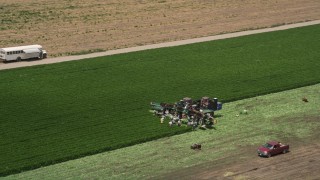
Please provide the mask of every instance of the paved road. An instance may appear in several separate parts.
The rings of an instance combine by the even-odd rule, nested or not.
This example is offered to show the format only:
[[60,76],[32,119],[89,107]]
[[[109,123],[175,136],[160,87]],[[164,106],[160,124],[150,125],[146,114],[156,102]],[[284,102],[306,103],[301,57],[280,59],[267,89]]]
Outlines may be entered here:
[[148,45],[128,48],[113,50],[108,51],[83,55],[61,57],[44,59],[45,60],[34,61],[14,62],[6,64],[0,63],[0,70],[16,68],[30,66],[56,63],[68,61],[79,60],[89,58],[105,56],[124,53],[139,51],[143,50],[160,48],[165,47],[169,47],[189,44],[216,40],[236,37],[248,35],[261,33],[268,32],[283,30],[311,25],[320,24],[320,20],[315,20],[317,21],[312,21],[294,24],[285,25],[276,27],[262,29],[246,31],[219,35],[190,39],[163,43]]

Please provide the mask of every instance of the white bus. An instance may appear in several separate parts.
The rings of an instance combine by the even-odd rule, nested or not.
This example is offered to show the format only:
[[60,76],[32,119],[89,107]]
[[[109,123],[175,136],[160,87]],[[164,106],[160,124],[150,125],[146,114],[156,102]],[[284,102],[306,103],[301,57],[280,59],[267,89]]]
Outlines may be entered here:
[[4,62],[13,61],[20,61],[22,60],[35,58],[42,59],[47,57],[47,52],[44,50],[43,50],[41,45],[30,45],[28,46],[9,47],[7,48],[0,48],[0,60],[1,58]]

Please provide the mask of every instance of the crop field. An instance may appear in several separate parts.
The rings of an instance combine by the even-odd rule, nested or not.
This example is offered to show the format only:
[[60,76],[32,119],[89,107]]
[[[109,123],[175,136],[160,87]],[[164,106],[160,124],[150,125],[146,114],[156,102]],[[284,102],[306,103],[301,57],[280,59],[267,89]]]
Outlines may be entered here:
[[76,0],[58,1],[36,0],[1,0],[0,9],[0,48],[12,46],[35,44],[41,44],[48,52],[50,57],[77,54],[82,54],[136,46],[212,35],[229,32],[275,26],[283,24],[319,19],[320,0],[314,0],[220,0],[202,0],[198,1],[190,0],[141,0],[137,1],[127,0]]
[[[319,139],[320,120],[319,103],[320,84],[314,85],[272,94],[226,103],[224,109],[218,112],[218,123],[215,130],[199,130],[157,140],[91,156],[9,176],[4,180],[15,179],[133,179],[220,179],[226,178],[235,179],[265,179],[266,177],[274,179],[319,179],[320,175],[317,171],[320,164]],[[270,139],[277,140],[290,145],[291,152],[270,158],[262,158],[258,157],[255,150],[259,146]],[[195,151],[190,149],[190,145],[196,142],[202,144],[202,151]],[[301,97],[308,97],[308,103],[302,102]],[[240,113],[247,109],[247,114]]]
[[150,101],[174,102],[186,96],[197,98],[203,96],[218,97],[225,102],[317,83],[320,82],[320,72],[319,53],[320,25],[230,39],[182,46],[144,51],[79,61],[0,71],[0,112],[1,116],[0,139],[1,152],[0,157],[0,175],[5,175],[77,158],[88,155],[111,150],[179,133],[191,130],[184,127],[169,128],[165,125],[160,125],[158,119],[152,116],[148,111]]

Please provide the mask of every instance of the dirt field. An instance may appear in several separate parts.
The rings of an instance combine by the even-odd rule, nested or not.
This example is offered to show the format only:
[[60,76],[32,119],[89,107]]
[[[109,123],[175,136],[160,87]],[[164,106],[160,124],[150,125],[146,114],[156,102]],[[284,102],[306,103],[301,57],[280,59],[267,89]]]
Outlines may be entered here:
[[292,140],[296,145],[290,147],[291,151],[286,154],[282,154],[268,158],[257,157],[256,152],[251,152],[254,147],[249,147],[242,149],[240,153],[215,161],[209,164],[205,164],[198,166],[184,169],[179,172],[171,173],[156,179],[229,179],[320,179],[319,166],[320,168],[320,150],[319,152],[320,144],[316,138],[310,142],[297,142],[296,140]]
[[43,45],[51,57],[56,56],[102,51],[148,44],[200,37],[236,31],[275,26],[282,24],[320,19],[320,0],[211,0],[202,0],[198,1],[186,0],[171,1],[167,0],[141,0],[137,1],[123,0],[111,0],[107,1],[99,0],[74,0],[64,1],[63,5],[60,1],[32,0],[2,0],[0,7],[1,14],[0,19],[1,24],[0,31],[0,47],[14,46],[32,44],[39,44]]
[[106,56],[117,54],[132,52],[158,48],[176,46],[194,43],[209,41],[217,40],[221,39],[232,38],[241,36],[254,34],[268,32],[277,31],[300,27],[313,25],[320,24],[320,20],[314,20],[316,21],[311,21],[292,24],[283,25],[275,27],[259,29],[255,30],[250,30],[237,32],[204,37],[188,39],[186,40],[181,40],[169,42],[139,46],[112,50],[101,52],[96,52],[88,54],[76,55],[65,56],[49,58],[42,60],[34,59],[28,60],[24,60],[20,62],[13,61],[6,63],[0,63],[0,70],[2,70],[22,67],[39,65],[56,63],[69,61],[80,60],[84,59],[97,57]]

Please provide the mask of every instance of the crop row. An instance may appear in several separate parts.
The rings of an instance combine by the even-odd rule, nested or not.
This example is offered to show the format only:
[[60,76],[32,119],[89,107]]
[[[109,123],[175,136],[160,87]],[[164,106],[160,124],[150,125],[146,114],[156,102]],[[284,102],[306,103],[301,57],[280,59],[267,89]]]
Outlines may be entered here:
[[320,82],[320,62],[320,53],[318,49],[320,45],[320,25],[289,30],[216,41],[116,55],[86,60],[0,71],[0,144],[1,148],[0,161],[0,176],[18,172],[101,152],[123,147],[191,130],[187,128],[169,128],[165,125],[160,125],[158,119],[153,117],[148,111],[150,101],[174,102],[186,96],[197,98],[204,96],[217,97],[225,102],[312,84]]

